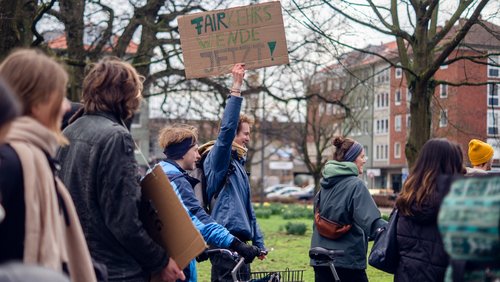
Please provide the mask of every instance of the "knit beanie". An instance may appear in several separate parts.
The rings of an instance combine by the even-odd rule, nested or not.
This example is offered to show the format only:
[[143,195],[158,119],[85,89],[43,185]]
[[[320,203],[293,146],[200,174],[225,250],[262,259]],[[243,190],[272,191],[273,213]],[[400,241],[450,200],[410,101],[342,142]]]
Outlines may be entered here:
[[487,143],[481,141],[477,139],[472,139],[469,143],[468,154],[470,161],[473,166],[479,165],[487,162],[492,158],[494,151],[493,147]]

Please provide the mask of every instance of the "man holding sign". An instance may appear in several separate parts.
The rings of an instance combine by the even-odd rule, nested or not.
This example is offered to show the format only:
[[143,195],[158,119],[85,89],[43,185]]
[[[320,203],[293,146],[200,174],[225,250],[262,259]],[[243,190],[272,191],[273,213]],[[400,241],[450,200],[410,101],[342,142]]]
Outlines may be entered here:
[[[244,243],[250,242],[261,250],[265,250],[263,237],[257,224],[255,214],[251,202],[249,179],[244,166],[246,159],[246,145],[249,141],[251,120],[240,114],[242,99],[240,91],[245,70],[243,65],[236,65],[233,70],[234,76],[234,82],[224,112],[218,137],[216,141],[205,144],[200,149],[204,155],[208,151],[204,164],[204,171],[207,183],[207,194],[210,204],[211,215],[219,224],[223,226],[235,237]],[[233,281],[231,277],[231,271],[235,264],[233,260],[222,255],[211,256],[212,268],[212,281]],[[246,264],[240,270],[241,279],[248,280],[250,271],[250,261],[245,260]],[[258,258],[263,259],[264,254]]]
[[186,15],[178,18],[179,29],[186,73],[186,78],[195,78],[213,76],[229,73],[235,63],[245,63],[247,69],[254,69],[262,67],[285,64],[289,63],[285,34],[280,2],[277,1],[253,5]]

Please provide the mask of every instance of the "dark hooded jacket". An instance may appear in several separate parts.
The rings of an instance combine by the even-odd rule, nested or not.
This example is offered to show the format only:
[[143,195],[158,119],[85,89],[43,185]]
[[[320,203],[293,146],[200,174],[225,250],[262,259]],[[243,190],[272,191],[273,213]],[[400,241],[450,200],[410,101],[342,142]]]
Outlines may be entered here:
[[[333,250],[344,250],[344,256],[338,257],[335,261],[335,266],[343,268],[354,269],[366,269],[368,243],[369,237],[374,238],[377,229],[385,225],[386,221],[382,220],[380,212],[364,183],[358,176],[358,168],[354,163],[348,162],[328,161],[323,171],[323,177],[321,181],[320,200],[320,215],[329,219],[344,224],[352,224],[351,230],[338,239],[334,240],[321,236],[313,225],[313,233],[311,243],[311,247],[321,247]],[[316,266],[317,262],[311,259],[311,265]]]
[[428,281],[443,281],[446,269],[449,259],[444,249],[442,240],[437,225],[437,217],[441,203],[448,190],[442,185],[438,185],[436,191],[418,208],[414,202],[411,206],[412,215],[404,215],[400,213],[397,225],[397,234],[400,257],[400,261],[394,277],[394,281],[403,282],[417,281],[421,282]]

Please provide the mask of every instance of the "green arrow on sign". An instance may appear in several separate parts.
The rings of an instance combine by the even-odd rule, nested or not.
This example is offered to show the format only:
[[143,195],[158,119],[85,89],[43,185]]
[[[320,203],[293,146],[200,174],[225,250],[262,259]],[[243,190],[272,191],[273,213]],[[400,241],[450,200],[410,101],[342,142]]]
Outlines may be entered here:
[[269,49],[270,49],[271,59],[274,60],[273,56],[272,58],[273,55],[274,49],[275,51],[276,41],[269,41],[271,42],[267,42]]

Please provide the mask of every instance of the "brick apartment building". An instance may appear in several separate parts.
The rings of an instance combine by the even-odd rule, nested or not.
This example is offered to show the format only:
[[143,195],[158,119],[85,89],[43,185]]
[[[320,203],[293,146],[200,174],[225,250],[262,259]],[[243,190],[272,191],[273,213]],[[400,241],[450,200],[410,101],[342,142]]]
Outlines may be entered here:
[[[365,148],[368,159],[365,169],[364,178],[370,188],[389,188],[398,190],[401,186],[408,169],[404,150],[411,122],[409,103],[411,97],[402,70],[391,65],[378,57],[357,52],[351,52],[342,57],[340,63],[329,66],[314,80],[320,95],[328,98],[339,97],[351,108],[352,115],[339,121],[335,109],[329,112],[332,116],[332,122],[340,123],[342,128],[338,133],[358,140]],[[469,140],[475,138],[487,141],[495,148],[494,165],[500,165],[499,115],[500,111],[499,93],[500,83],[500,56],[490,56],[489,60],[498,66],[487,65],[486,59],[477,57],[489,53],[500,53],[500,40],[492,35],[479,25],[475,25],[457,48],[447,59],[465,56],[476,56],[474,60],[460,60],[440,67],[435,76],[436,81],[445,81],[451,84],[438,84],[435,90],[431,108],[432,114],[432,137],[445,137],[460,144],[464,152],[464,158],[468,165],[467,150]],[[383,55],[397,65],[398,61],[397,51],[395,41],[381,45],[366,47],[371,51]],[[500,33],[500,27],[487,22],[482,22],[487,28]],[[347,95],[332,94],[339,90],[343,91]],[[340,89],[335,90],[330,85],[339,85]],[[465,82],[478,85],[457,85]],[[346,85],[339,84],[335,81],[345,81]],[[345,111],[339,110],[345,117]],[[329,106],[324,105],[327,112]]]

